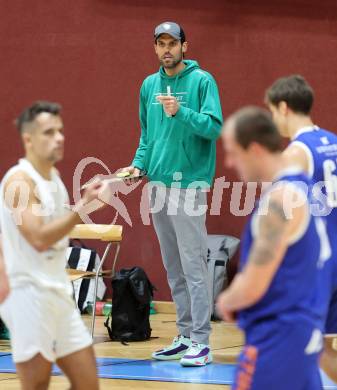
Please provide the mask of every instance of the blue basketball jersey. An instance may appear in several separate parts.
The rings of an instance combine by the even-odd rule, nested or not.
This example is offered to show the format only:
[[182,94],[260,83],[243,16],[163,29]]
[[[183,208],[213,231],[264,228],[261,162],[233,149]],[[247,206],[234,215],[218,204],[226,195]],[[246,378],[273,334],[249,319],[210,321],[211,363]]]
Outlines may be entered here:
[[[306,152],[308,156],[309,166],[309,174],[313,183],[313,203],[312,212],[316,215],[326,215],[327,231],[332,252],[331,261],[326,264],[322,274],[320,274],[322,279],[320,283],[321,295],[321,299],[329,305],[327,313],[325,333],[337,333],[337,231],[337,135],[324,129],[315,126],[302,129],[295,137],[292,143],[301,146]],[[328,289],[330,282],[330,292]]]
[[[239,326],[248,331],[250,327],[263,321],[270,321],[282,319],[289,320],[302,317],[313,321],[323,328],[324,314],[325,309],[322,303],[321,297],[317,295],[318,276],[322,270],[321,261],[326,260],[322,258],[321,242],[326,234],[323,220],[318,217],[314,217],[309,213],[307,228],[298,240],[290,244],[278,269],[267,291],[260,301],[254,305],[239,312]],[[245,228],[242,239],[240,265],[241,270],[248,260],[255,236],[260,233],[254,231],[260,205],[266,195],[263,195],[260,201],[256,206]],[[300,174],[287,174],[277,179],[274,184],[284,183],[286,185],[293,185],[299,192],[303,188],[301,182],[310,187],[310,181],[306,175]]]
[[329,236],[331,245],[337,261],[337,171],[337,136],[333,133],[315,126],[299,133],[291,143],[300,143],[308,152],[309,162],[309,175],[313,183],[313,202],[317,207],[312,209],[315,215],[321,214],[326,216],[328,234]]

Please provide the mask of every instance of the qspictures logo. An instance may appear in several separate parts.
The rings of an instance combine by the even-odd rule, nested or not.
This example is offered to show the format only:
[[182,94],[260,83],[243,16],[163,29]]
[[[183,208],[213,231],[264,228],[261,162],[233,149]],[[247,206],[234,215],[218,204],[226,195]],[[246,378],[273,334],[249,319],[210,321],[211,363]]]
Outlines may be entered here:
[[[150,225],[150,214],[162,211],[165,206],[165,198],[168,202],[168,209],[171,216],[178,212],[178,201],[184,194],[182,207],[186,215],[193,217],[207,213],[219,216],[222,212],[224,194],[229,202],[228,206],[230,214],[237,217],[248,216],[254,211],[259,215],[268,215],[269,208],[268,195],[280,182],[273,183],[267,182],[260,184],[253,182],[248,183],[227,181],[224,175],[215,179],[209,204],[205,202],[201,204],[197,202],[200,192],[205,193],[210,192],[209,183],[199,181],[191,182],[187,188],[181,188],[182,172],[177,172],[173,174],[171,186],[167,187],[163,182],[147,182],[142,187],[139,205],[139,214],[144,225]],[[328,216],[334,208],[331,202],[331,188],[336,181],[333,177],[330,181],[313,183],[309,187],[306,182],[288,182],[282,183],[290,190],[284,192],[283,207],[285,217],[291,219],[295,209],[307,203],[312,216]],[[99,209],[105,203],[111,211],[111,219],[110,224],[121,223],[131,226],[134,215],[130,215],[128,208],[128,196],[143,183],[139,180],[130,184],[125,181],[121,180],[109,183],[109,191],[104,192],[99,198],[90,202],[80,214],[83,223],[95,223],[90,216],[92,212]],[[11,209],[16,224],[22,224],[22,212],[27,209],[28,205],[30,187],[24,182],[16,182],[7,188],[4,198],[7,206]],[[83,178],[85,170],[93,163],[104,169],[105,174],[96,175],[102,180],[107,180],[114,175],[103,161],[94,157],[86,157],[79,162],[73,174],[72,195],[75,204],[81,200],[81,193],[84,183]],[[44,217],[53,216],[55,212],[55,205],[51,204],[34,204],[31,211],[36,215]],[[56,184],[49,186],[49,191],[54,192],[60,190]],[[257,201],[261,192],[264,200],[256,207]],[[40,198],[38,188],[34,188],[34,192],[39,200]],[[70,209],[75,205],[65,205]],[[49,199],[53,199],[52,195]]]

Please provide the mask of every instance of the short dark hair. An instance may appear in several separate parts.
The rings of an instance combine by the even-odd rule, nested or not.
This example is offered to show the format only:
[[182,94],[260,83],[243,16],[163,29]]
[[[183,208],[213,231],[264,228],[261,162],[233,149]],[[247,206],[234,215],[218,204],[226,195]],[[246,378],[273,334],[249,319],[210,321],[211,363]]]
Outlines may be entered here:
[[313,104],[314,98],[314,92],[312,88],[306,80],[300,75],[293,75],[281,78],[275,81],[270,88],[266,91],[265,100],[266,102],[276,106],[282,101],[286,102],[290,109],[297,113],[308,115],[310,112]]
[[24,109],[23,111],[15,121],[15,124],[21,134],[24,129],[24,125],[33,122],[36,117],[41,113],[45,112],[50,113],[54,115],[59,115],[62,109],[61,105],[57,103],[46,101],[36,101],[30,106]]
[[268,111],[255,106],[249,106],[241,109],[232,115],[232,119],[234,120],[235,138],[236,140],[242,148],[246,149],[254,142],[259,144],[271,152],[278,152],[282,151],[282,138]]

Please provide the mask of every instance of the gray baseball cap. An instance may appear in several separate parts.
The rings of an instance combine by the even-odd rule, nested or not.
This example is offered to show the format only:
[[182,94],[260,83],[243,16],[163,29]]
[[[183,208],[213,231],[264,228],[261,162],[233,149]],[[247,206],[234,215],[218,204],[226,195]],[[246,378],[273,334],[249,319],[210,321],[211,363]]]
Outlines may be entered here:
[[183,30],[177,23],[173,22],[163,22],[155,28],[154,36],[156,40],[162,34],[168,34],[174,38],[181,41],[183,43],[186,39],[185,34]]

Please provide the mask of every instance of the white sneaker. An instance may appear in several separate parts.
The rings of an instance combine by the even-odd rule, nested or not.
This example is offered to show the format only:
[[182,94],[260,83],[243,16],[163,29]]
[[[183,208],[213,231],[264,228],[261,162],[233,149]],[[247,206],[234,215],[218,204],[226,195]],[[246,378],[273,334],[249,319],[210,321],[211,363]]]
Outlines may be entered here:
[[185,354],[180,361],[181,365],[184,366],[204,366],[207,364],[212,363],[213,360],[211,351],[209,345],[202,344],[194,342],[193,341],[191,345],[189,348],[186,352]]
[[179,360],[184,356],[186,352],[189,348],[191,344],[191,342],[190,338],[185,337],[181,335],[180,335],[176,337],[175,337],[171,345],[168,346],[160,350],[153,353],[152,356],[153,359],[166,361],[169,360]]

